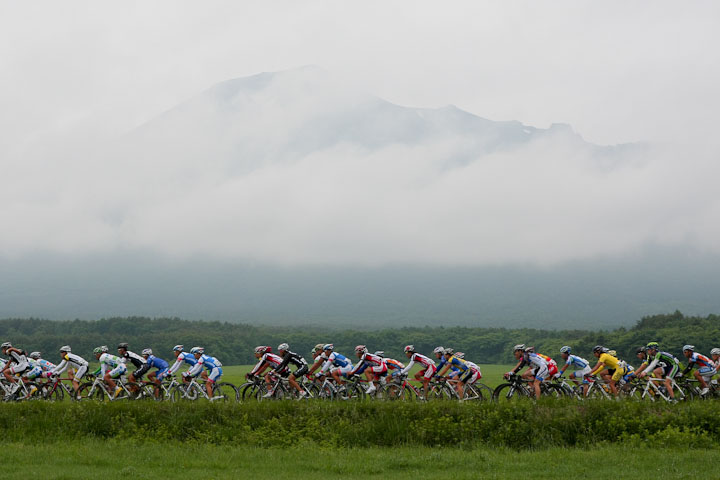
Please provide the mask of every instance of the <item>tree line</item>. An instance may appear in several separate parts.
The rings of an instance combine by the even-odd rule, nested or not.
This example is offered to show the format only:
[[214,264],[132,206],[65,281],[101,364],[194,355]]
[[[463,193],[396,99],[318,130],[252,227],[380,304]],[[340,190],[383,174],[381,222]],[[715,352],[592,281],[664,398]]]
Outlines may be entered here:
[[57,321],[33,318],[0,320],[0,342],[9,341],[29,352],[40,351],[50,361],[57,357],[59,346],[70,345],[75,353],[90,358],[93,347],[107,344],[113,352],[117,343],[129,342],[131,350],[138,352],[149,347],[161,358],[171,359],[173,345],[182,344],[187,348],[198,345],[227,365],[254,363],[253,348],[258,345],[270,345],[275,349],[279,343],[288,342],[293,351],[309,356],[310,349],[317,343],[333,343],[339,352],[352,356],[355,345],[366,344],[371,351],[384,350],[386,354],[402,360],[404,345],[413,344],[419,352],[430,354],[435,347],[441,345],[465,352],[467,357],[477,363],[513,363],[512,346],[521,342],[535,347],[539,351],[558,358],[561,346],[570,345],[574,352],[589,359],[593,346],[601,344],[617,351],[621,357],[633,362],[636,349],[650,341],[658,341],[663,349],[680,357],[682,345],[692,344],[706,356],[712,348],[720,347],[720,316],[712,314],[705,317],[684,315],[677,312],[643,317],[633,327],[594,331],[455,327],[415,327],[376,329],[339,329],[317,326],[276,327],[223,322],[191,321],[175,318],[124,317],[95,320]]

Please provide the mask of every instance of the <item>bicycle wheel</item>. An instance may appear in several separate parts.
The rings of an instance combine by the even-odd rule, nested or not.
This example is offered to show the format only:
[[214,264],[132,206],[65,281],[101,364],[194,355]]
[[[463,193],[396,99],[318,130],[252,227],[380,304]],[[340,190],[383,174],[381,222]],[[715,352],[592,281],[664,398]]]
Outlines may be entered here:
[[479,391],[482,401],[488,401],[492,400],[493,393],[493,389],[483,383],[477,382],[473,386]]
[[240,395],[241,401],[258,400],[258,398],[266,393],[265,386],[263,383],[257,384],[259,383],[250,382],[243,385],[240,390]]
[[482,394],[480,390],[473,385],[465,385],[463,389],[463,394],[462,401],[482,401]]
[[235,401],[235,395],[234,390],[228,387],[223,383],[214,383],[212,386],[212,397],[209,396],[209,401],[214,402],[220,402]]
[[363,388],[358,384],[355,383],[346,385],[344,392],[341,396],[342,399],[349,400],[361,400],[365,398],[365,392]]
[[433,384],[428,393],[426,400],[430,401],[449,400],[455,398],[453,391],[448,385],[442,384]]
[[392,401],[399,400],[406,400],[407,393],[403,385],[396,383],[390,383],[383,387],[384,392],[383,397],[387,399]]
[[225,395],[228,396],[228,400],[237,402],[240,401],[240,396],[239,392],[237,388],[234,384],[226,382],[222,382],[216,385],[221,387]]
[[497,387],[496,388],[493,393],[493,400],[498,401],[516,401],[519,399],[526,399],[531,398],[528,391],[521,387],[519,389],[515,384],[507,383],[506,384],[502,384]]
[[97,400],[102,401],[105,397],[105,392],[102,387],[93,383],[88,382],[81,385],[78,391],[78,395],[80,398],[80,400]]
[[43,399],[54,402],[58,402],[64,400],[64,390],[61,384],[57,384],[54,388],[54,383],[45,383],[41,388],[41,395]]
[[307,392],[306,398],[310,399],[311,398],[319,398],[320,396],[320,387],[315,384],[311,384],[307,385],[306,383],[305,388]]
[[168,395],[171,402],[188,401],[187,394],[186,396],[187,387],[183,384],[177,384],[169,391]]
[[318,393],[317,398],[325,400],[333,400],[335,396],[335,391],[333,387],[328,383],[324,383],[321,387],[318,388]]
[[542,383],[541,386],[541,396],[555,398],[562,398],[566,396],[564,389],[561,386],[553,384],[546,384]]

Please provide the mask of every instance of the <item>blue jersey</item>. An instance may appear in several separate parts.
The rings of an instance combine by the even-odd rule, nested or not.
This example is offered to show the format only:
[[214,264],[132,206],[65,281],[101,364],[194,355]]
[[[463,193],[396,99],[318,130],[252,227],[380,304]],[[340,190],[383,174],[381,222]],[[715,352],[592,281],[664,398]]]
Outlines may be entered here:
[[338,367],[346,367],[352,364],[344,355],[334,352],[327,358],[331,361],[333,366]]
[[202,364],[207,370],[211,370],[218,367],[222,367],[222,365],[217,358],[207,355],[203,354],[198,361],[198,363]]
[[584,359],[578,356],[570,354],[566,362],[567,367],[574,366],[579,369],[584,369],[589,366],[589,363]]
[[150,368],[155,368],[159,370],[163,370],[168,368],[169,366],[168,362],[153,355],[150,355],[146,360]]

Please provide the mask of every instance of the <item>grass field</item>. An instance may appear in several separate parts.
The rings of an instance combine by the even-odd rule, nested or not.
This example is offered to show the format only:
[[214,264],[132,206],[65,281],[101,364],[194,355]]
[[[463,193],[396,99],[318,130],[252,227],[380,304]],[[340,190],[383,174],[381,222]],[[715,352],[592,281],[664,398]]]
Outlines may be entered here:
[[[711,473],[720,457],[720,405],[715,402],[693,402],[682,404],[592,401],[581,404],[571,400],[544,399],[538,402],[461,404],[457,402],[414,403],[376,402],[263,402],[237,403],[179,402],[58,403],[36,402],[0,405],[0,429],[3,433],[4,476],[11,479],[157,478],[197,477],[210,479],[251,478],[301,479],[322,477],[352,479],[482,478],[501,479],[528,476],[535,478],[634,479],[651,475],[662,478],[696,478]],[[506,365],[482,365],[483,381],[494,388],[510,367]],[[225,366],[223,380],[240,385],[251,366]]]
[[260,479],[306,479],[315,478],[370,479],[381,478],[406,479],[430,478],[473,479],[479,478],[500,479],[528,477],[539,479],[633,479],[650,477],[682,479],[702,477],[713,471],[719,456],[716,449],[693,449],[690,456],[684,447],[629,449],[622,445],[603,445],[590,449],[551,448],[533,451],[487,448],[461,449],[450,443],[436,448],[424,447],[329,449],[300,444],[286,448],[239,447],[207,444],[200,440],[186,438],[184,442],[169,442],[159,443],[124,440],[98,441],[94,440],[52,441],[36,444],[4,443],[4,477],[10,479],[81,479],[90,478],[123,479],[132,478],[149,479],[192,478],[215,479],[253,478]]

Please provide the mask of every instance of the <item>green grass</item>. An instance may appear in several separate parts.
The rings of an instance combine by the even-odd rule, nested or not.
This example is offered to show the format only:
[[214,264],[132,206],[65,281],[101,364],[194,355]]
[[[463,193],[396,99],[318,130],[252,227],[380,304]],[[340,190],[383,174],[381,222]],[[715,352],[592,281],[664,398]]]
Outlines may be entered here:
[[383,478],[404,479],[432,478],[475,479],[536,478],[633,479],[649,477],[664,478],[698,478],[700,471],[711,472],[719,457],[717,449],[693,449],[691,453],[681,445],[671,448],[629,448],[623,445],[602,445],[589,449],[551,448],[520,452],[506,449],[486,448],[463,449],[450,442],[435,447],[363,448],[327,449],[301,444],[286,448],[267,448],[208,445],[201,440],[186,437],[183,442],[143,442],[120,439],[100,442],[92,439],[65,441],[52,440],[34,444],[7,442],[3,444],[4,477],[10,479],[42,478],[47,479],[76,479],[95,478],[116,479],[139,478],[167,479],[186,478],[231,479],[237,478],[278,479],[334,478],[353,479]]

